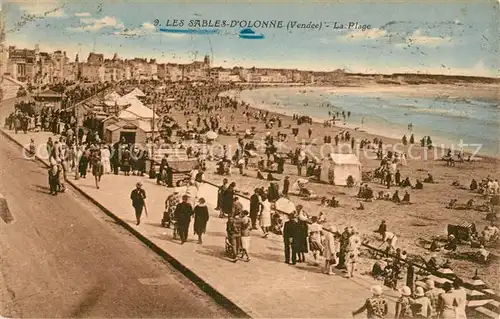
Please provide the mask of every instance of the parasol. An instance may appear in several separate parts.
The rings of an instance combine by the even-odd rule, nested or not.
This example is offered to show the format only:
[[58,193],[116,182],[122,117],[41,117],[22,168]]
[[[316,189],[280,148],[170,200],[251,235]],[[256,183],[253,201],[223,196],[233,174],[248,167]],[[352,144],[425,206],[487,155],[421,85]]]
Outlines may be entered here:
[[275,202],[276,209],[277,209],[289,214],[295,211],[295,204],[291,201],[287,199],[282,197]]
[[206,135],[207,139],[214,140],[218,137],[218,134],[217,133],[213,131],[210,131],[206,133]]

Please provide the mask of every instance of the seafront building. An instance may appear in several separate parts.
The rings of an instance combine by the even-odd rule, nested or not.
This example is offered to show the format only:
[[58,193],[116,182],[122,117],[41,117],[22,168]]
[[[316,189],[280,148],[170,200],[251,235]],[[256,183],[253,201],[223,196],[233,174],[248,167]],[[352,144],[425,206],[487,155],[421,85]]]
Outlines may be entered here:
[[228,83],[313,83],[315,77],[312,72],[288,69],[250,68],[235,67],[231,68],[216,67],[212,66],[210,56],[206,55],[202,61],[194,61],[187,64],[165,63],[159,63],[154,59],[139,58],[127,59],[122,59],[116,52],[111,59],[105,58],[104,54],[91,52],[85,60],[81,61],[81,57],[77,54],[73,62],[71,62],[65,51],[44,52],[40,50],[39,45],[35,45],[34,49],[20,48],[9,46],[6,50],[2,45],[2,67],[1,74],[26,85],[40,86],[68,81],[101,82],[119,82],[125,80],[161,80],[173,82],[182,81],[205,81]]

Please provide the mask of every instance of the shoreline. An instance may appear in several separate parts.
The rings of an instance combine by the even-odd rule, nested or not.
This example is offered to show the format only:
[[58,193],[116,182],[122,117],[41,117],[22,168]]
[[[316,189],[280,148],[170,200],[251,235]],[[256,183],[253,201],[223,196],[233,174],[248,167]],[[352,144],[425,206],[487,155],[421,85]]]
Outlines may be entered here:
[[[280,87],[266,87],[240,90],[234,89],[221,92],[219,95],[233,98],[240,102],[244,102],[249,104],[249,109],[256,111],[268,111],[271,116],[278,116],[287,118],[287,122],[296,122],[292,120],[293,114],[305,114],[306,112],[289,111],[285,110],[277,110],[270,104],[256,102],[252,99],[246,99],[241,97],[241,93],[246,91],[261,90],[271,90],[280,89],[294,91],[315,90],[313,91],[328,93],[378,93],[387,94],[391,93],[406,96],[432,97],[447,96],[453,98],[477,98],[477,95],[470,95],[470,91],[460,90],[457,91],[457,86],[434,84],[436,85],[418,85],[419,89],[425,87],[431,89],[423,91],[423,94],[415,91],[416,84],[410,87],[406,86],[390,86],[377,84],[379,85],[353,86],[344,87],[324,86]],[[401,138],[397,138],[388,134],[380,133],[381,129],[376,127],[367,128],[366,126],[363,128],[356,124],[347,122],[345,125],[336,123],[331,126],[330,129],[342,130],[347,131],[359,138],[366,138],[371,141],[376,137],[383,140],[385,144],[390,144],[395,145],[402,144]],[[495,162],[500,161],[500,154],[496,155],[492,155],[489,153],[483,153],[479,151],[472,157],[482,161]],[[489,91],[485,95],[495,93],[489,90],[497,90],[493,85],[471,85],[482,92]],[[445,143],[440,143],[433,141],[433,148],[444,153],[448,148]],[[325,120],[317,117],[311,116],[314,125],[318,125],[323,129],[323,125]],[[420,137],[414,131],[415,141],[414,145],[420,147]],[[464,154],[468,156],[473,155],[472,151],[464,149]],[[404,133],[409,140],[411,133]],[[449,93],[459,92],[455,97]],[[446,141],[451,145],[453,141]],[[436,95],[439,90],[442,94]],[[496,94],[500,100],[500,94]],[[339,123],[344,123],[340,119]]]

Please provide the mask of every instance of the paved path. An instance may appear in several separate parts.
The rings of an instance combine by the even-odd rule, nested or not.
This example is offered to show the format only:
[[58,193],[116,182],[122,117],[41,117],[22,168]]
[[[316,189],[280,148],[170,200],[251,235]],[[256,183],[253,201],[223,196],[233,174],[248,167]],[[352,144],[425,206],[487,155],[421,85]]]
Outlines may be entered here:
[[0,134],[0,192],[7,199],[14,221],[7,224],[0,220],[0,317],[17,318],[102,318],[106,317],[125,318],[226,317],[233,315],[215,302],[182,274],[140,242],[76,191],[69,189],[68,193],[53,197],[48,194],[47,169],[40,162],[23,159],[18,146]]
[[[207,228],[207,232],[202,245],[197,244],[191,228],[189,242],[183,245],[172,239],[172,231],[159,226],[164,208],[164,201],[173,190],[156,185],[155,181],[144,177],[105,175],[100,184],[100,189],[95,188],[93,176],[89,174],[86,179],[73,180],[73,176],[68,177],[76,186],[165,251],[253,317],[302,317],[315,318],[350,317],[351,311],[361,305],[366,297],[371,295],[369,287],[376,282],[370,277],[358,275],[355,279],[344,279],[341,272],[333,276],[327,276],[309,259],[307,263],[294,266],[284,264],[281,236],[272,235],[266,239],[262,238],[260,230],[252,232],[250,262],[231,263],[224,255],[225,220],[218,218],[215,208],[217,189],[205,183],[200,188],[199,196],[206,198],[211,215]],[[147,204],[149,215],[140,225],[136,227],[134,212],[129,199],[131,191],[138,180],[142,181],[147,194]],[[45,142],[50,133],[34,133],[26,135],[20,133],[15,137],[23,144],[28,144],[30,137],[34,137],[37,145]],[[388,292],[390,300],[395,300],[393,292]],[[248,208],[248,201],[242,200],[244,207]]]

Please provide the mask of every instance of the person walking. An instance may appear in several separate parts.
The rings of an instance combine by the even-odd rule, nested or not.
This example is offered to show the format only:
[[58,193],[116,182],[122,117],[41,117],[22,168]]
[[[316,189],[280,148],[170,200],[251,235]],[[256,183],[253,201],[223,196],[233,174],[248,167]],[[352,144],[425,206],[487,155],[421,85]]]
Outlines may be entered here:
[[311,219],[312,223],[310,224],[308,228],[309,234],[309,244],[310,250],[313,254],[314,260],[317,261],[318,253],[321,255],[323,252],[324,247],[323,246],[321,241],[321,237],[322,227],[318,222],[318,217],[314,215]]
[[222,196],[221,209],[222,213],[222,217],[227,216],[231,216],[233,207],[233,202],[235,195],[235,191],[236,183],[232,182],[224,192]]
[[271,205],[269,201],[268,200],[267,195],[263,194],[262,196],[262,200],[261,205],[262,205],[262,209],[260,213],[260,225],[264,234],[263,235],[264,238],[267,238],[271,224]]
[[414,318],[430,318],[432,313],[432,308],[431,303],[429,298],[425,296],[425,293],[423,288],[421,287],[417,287],[415,293],[415,299],[412,305],[411,306],[412,313]]
[[223,214],[223,212],[221,208],[224,195],[225,192],[228,187],[228,181],[225,177],[223,180],[223,184],[219,187],[218,192],[217,203],[216,210],[219,210],[220,212],[219,217],[224,217]]
[[411,297],[412,293],[410,288],[408,286],[404,286],[398,291],[402,294],[396,303],[395,310],[395,319],[403,319],[410,318],[412,317],[411,304],[413,303],[413,299]]
[[36,148],[35,144],[34,139],[30,139],[29,150],[29,158],[33,160],[37,159],[36,158]]
[[181,244],[183,244],[187,241],[190,221],[193,214],[193,209],[191,204],[188,199],[190,199],[188,195],[182,195],[182,202],[178,204],[174,213],[179,234],[181,240]]
[[443,292],[444,294],[444,290],[435,287],[435,283],[433,279],[428,279],[426,282],[426,287],[427,291],[425,292],[425,296],[429,298],[431,305],[431,317],[437,317],[438,313],[437,306],[438,308],[439,297]]
[[457,319],[466,319],[467,294],[465,290],[462,286],[463,285],[463,281],[461,279],[457,278],[453,283],[453,293],[454,293],[456,297],[457,303],[456,313]]
[[242,216],[241,223],[242,221],[241,232],[241,252],[242,250],[241,258],[246,257],[245,261],[250,261],[249,253],[250,247],[250,232],[252,228],[252,222],[250,218],[249,217],[249,212],[245,210],[242,212]]
[[251,221],[252,229],[257,229],[257,219],[260,213],[262,207],[261,203],[261,199],[259,194],[259,190],[257,187],[254,191],[254,193],[250,198],[250,217]]
[[283,187],[282,193],[284,197],[287,197],[288,195],[290,184],[289,176],[285,176]]
[[388,304],[386,300],[382,297],[383,291],[382,286],[372,286],[370,290],[373,294],[371,298],[366,299],[366,300],[362,307],[357,310],[352,312],[352,316],[355,316],[365,311],[367,312],[367,319],[378,319],[385,318],[388,313]]
[[103,174],[107,174],[111,173],[111,164],[110,159],[111,153],[109,147],[110,146],[103,146],[100,151],[101,158],[102,160],[103,170]]
[[226,229],[227,235],[232,247],[232,251],[231,255],[233,262],[237,262],[239,255],[241,240],[241,233],[242,223],[239,213],[233,216],[229,215],[228,221],[226,225]]
[[452,284],[450,282],[446,282],[443,286],[444,292],[439,295],[437,309],[438,314],[440,319],[456,319],[456,307],[458,306],[458,302],[456,298],[456,294],[454,292],[452,288]]
[[297,237],[295,241],[294,239],[294,245],[296,245],[296,250],[298,253],[298,262],[301,263],[305,262],[305,254],[308,253],[308,224],[306,220],[303,220],[299,218],[297,225]]
[[349,238],[348,245],[346,251],[345,262],[347,269],[347,273],[346,278],[354,278],[354,273],[356,269],[356,264],[358,260],[359,256],[359,248],[361,244],[361,240],[359,237],[358,233],[353,226],[350,231],[351,235]]
[[95,179],[96,188],[99,189],[99,183],[103,174],[104,168],[100,154],[101,153],[94,152],[92,159],[92,173]]
[[324,269],[324,273],[330,275],[334,275],[332,269],[336,262],[336,257],[337,249],[334,235],[337,231],[336,227],[331,226],[321,230],[324,236],[324,245],[323,243],[324,251],[325,262]]
[[194,232],[198,237],[198,243],[202,245],[202,236],[206,231],[206,226],[209,219],[209,214],[208,209],[205,203],[205,199],[201,197],[198,201],[198,205],[196,205],[193,211],[194,217]]
[[136,225],[139,225],[143,209],[144,209],[145,205],[146,193],[144,189],[142,189],[142,184],[143,183],[139,182],[136,185],[136,189],[134,189],[131,193],[130,198],[132,201],[132,206],[133,206],[135,210],[136,220]]
[[79,165],[79,173],[81,178],[86,178],[86,177],[88,166],[89,161],[90,153],[88,150],[84,150],[82,155],[80,156]]
[[291,261],[294,266],[296,263],[297,253],[294,248],[293,242],[295,235],[296,237],[297,219],[295,213],[289,214],[289,221],[285,222],[283,231],[284,247],[285,263],[290,265],[290,258],[291,256]]

